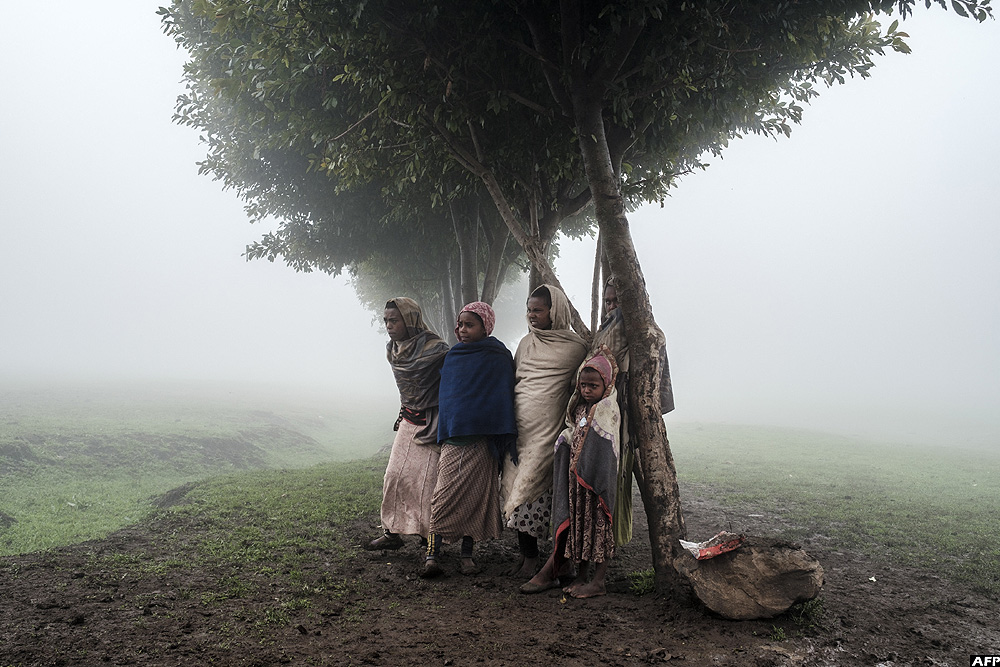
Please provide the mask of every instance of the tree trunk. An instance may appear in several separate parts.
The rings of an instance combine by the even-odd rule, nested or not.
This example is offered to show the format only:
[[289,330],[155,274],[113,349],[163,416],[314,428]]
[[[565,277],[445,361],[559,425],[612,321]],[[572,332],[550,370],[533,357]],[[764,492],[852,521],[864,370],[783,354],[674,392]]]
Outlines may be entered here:
[[[525,253],[532,269],[537,271],[539,284],[548,283],[565,292],[546,256],[545,246],[538,237],[526,234],[514,212],[511,208],[501,186],[492,172],[485,169],[473,172],[482,180],[512,236]],[[589,343],[592,337],[592,333],[572,303],[570,305],[573,329]]]
[[[539,287],[544,284],[548,284],[557,286],[562,289],[561,285],[552,282],[551,279],[546,279],[543,271],[533,263],[529,268],[529,283],[528,288],[529,294]],[[544,242],[543,246],[544,248],[543,253],[547,259],[548,253],[548,244]]]
[[602,292],[601,309],[602,320],[606,315],[606,311],[604,310],[603,295],[604,284],[612,275],[611,269],[607,259],[606,244],[602,239],[601,265],[602,281]]
[[[496,176],[477,156],[475,152],[467,150],[453,133],[432,115],[428,115],[427,119],[444,141],[447,148],[461,165],[482,181],[496,206],[498,212],[513,238],[525,253],[533,269],[538,271],[538,283],[548,283],[564,291],[546,255],[546,245],[537,234],[526,233]],[[587,341],[591,341],[592,333],[572,303],[570,305],[573,329]],[[528,202],[534,202],[534,197],[528,197]]]
[[459,293],[464,304],[478,300],[478,206],[463,202],[456,208],[456,204],[448,204],[459,248],[460,264],[459,268],[460,280],[460,288]]
[[647,291],[630,233],[624,205],[605,136],[600,98],[585,89],[573,90],[574,114],[586,173],[595,205],[595,210],[609,265],[616,281],[629,346],[630,362],[629,402],[633,434],[637,439],[642,482],[640,490],[648,521],[657,587],[661,590],[674,589],[679,577],[673,567],[673,559],[681,550],[678,540],[686,535],[680,504],[675,468],[659,403],[659,353],[662,335],[655,325]]
[[443,339],[450,341],[449,333],[452,331],[453,324],[456,320],[456,314],[454,311],[454,306],[455,300],[452,288],[451,277],[451,261],[449,260],[446,265],[444,271],[440,277],[440,292],[441,306],[438,332]]
[[494,302],[502,285],[506,267],[504,260],[507,251],[507,247],[511,237],[509,231],[504,227],[496,224],[496,230],[488,226],[491,220],[483,220],[483,229],[488,247],[487,263],[484,275],[481,300],[490,304]]
[[[468,302],[463,300],[461,292],[461,285],[456,283],[458,276],[457,272],[451,274],[451,286],[453,298],[453,304],[451,324],[448,330],[449,332],[453,330],[457,320],[457,316],[463,307]],[[452,270],[454,266],[452,262]]]
[[591,329],[596,332],[599,324],[603,319],[603,310],[601,306],[603,302],[603,292],[602,288],[601,271],[603,254],[603,244],[601,236],[599,232],[595,244],[595,257],[592,281],[591,298]]

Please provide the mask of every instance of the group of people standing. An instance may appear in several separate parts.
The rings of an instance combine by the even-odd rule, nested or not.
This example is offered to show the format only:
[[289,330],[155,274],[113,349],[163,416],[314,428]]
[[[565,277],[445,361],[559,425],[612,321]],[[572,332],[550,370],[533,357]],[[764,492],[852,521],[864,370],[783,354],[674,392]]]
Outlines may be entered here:
[[[620,402],[624,400],[628,352],[617,304],[616,286],[610,281],[604,295],[608,316],[590,347],[571,327],[571,309],[567,297],[556,286],[544,285],[533,291],[527,301],[528,332],[513,355],[492,334],[496,315],[487,303],[473,301],[458,314],[455,333],[458,343],[450,347],[425,325],[418,304],[403,296],[386,302],[384,321],[389,338],[387,356],[399,389],[401,407],[385,476],[381,512],[383,534],[366,545],[368,549],[397,549],[403,545],[402,535],[418,535],[427,548],[421,577],[439,577],[442,544],[461,542],[460,573],[470,575],[480,571],[473,557],[476,541],[499,538],[504,527],[517,531],[520,558],[511,573],[529,580],[519,590],[529,594],[555,588],[568,578],[574,579],[564,590],[573,597],[591,597],[605,593],[605,572],[616,547],[631,539],[631,487],[634,457]],[[552,538],[554,548],[539,570],[539,541]],[[669,373],[664,365],[665,395],[670,395]],[[589,562],[595,565],[592,580],[586,577]]]

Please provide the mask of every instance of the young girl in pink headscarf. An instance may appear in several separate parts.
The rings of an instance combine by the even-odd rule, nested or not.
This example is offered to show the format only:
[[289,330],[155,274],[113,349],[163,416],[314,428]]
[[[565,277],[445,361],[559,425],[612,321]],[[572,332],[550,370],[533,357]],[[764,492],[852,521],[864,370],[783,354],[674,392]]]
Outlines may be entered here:
[[[618,457],[618,437],[621,419],[615,388],[616,362],[608,347],[602,346],[583,363],[578,373],[577,388],[567,407],[566,419],[567,427],[556,440],[553,468],[553,523],[555,527],[554,548],[543,569],[519,589],[525,593],[535,593],[560,586],[557,574],[567,558],[578,563],[579,578],[562,590],[574,598],[586,598],[604,595],[607,566],[614,552],[613,513],[617,483]],[[595,564],[593,578],[587,582],[586,575],[590,562]]]

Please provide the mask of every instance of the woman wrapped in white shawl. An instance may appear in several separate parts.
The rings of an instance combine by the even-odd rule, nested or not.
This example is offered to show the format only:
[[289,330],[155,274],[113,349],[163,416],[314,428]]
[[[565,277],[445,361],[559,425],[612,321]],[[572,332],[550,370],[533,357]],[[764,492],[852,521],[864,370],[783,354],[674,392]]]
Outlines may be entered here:
[[505,460],[502,479],[503,507],[506,526],[518,531],[518,541],[521,559],[514,573],[531,577],[538,565],[538,538],[549,538],[551,529],[553,445],[563,426],[564,412],[574,385],[575,375],[588,350],[586,342],[571,329],[571,313],[569,301],[562,291],[552,285],[543,285],[532,292],[527,302],[529,331],[520,342],[516,351],[515,408],[518,430],[518,463],[514,464],[509,458]]

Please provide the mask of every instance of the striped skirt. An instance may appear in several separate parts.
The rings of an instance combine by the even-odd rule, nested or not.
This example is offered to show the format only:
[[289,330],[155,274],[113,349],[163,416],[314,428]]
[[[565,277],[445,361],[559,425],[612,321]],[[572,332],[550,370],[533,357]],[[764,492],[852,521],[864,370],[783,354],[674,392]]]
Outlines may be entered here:
[[453,445],[442,442],[438,471],[437,483],[431,501],[430,531],[441,537],[443,542],[450,543],[460,540],[463,536],[470,536],[476,541],[499,538],[502,530],[499,491],[499,467],[497,461],[490,455],[487,439],[483,438],[470,445]]

